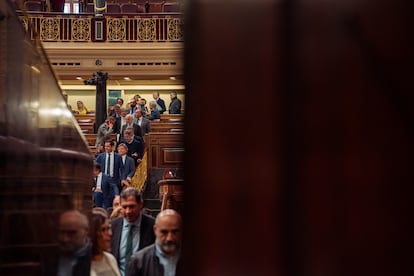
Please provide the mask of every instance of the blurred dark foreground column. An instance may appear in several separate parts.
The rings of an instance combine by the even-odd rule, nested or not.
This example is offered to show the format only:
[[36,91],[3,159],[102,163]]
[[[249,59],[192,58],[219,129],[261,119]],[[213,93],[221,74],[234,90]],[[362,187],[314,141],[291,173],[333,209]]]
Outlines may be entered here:
[[184,259],[186,275],[411,275],[412,229],[409,225],[413,189],[412,158],[414,154],[413,69],[413,1],[353,1],[253,1],[190,1],[186,17],[186,134],[185,246]]
[[61,212],[70,209],[75,209],[86,212],[92,209],[92,157],[73,115],[69,110],[39,41],[27,39],[23,25],[15,13],[15,9],[11,0],[0,1],[0,228],[0,275],[53,275],[52,271],[56,268],[57,236],[58,219]]

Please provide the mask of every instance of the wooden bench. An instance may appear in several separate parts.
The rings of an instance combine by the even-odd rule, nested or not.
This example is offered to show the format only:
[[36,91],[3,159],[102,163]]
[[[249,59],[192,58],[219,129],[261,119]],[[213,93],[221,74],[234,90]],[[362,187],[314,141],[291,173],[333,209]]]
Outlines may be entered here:
[[161,114],[160,117],[160,121],[163,122],[184,122],[184,114]]
[[75,114],[74,116],[78,123],[82,131],[82,133],[87,134],[92,134],[96,131],[94,131],[95,123],[95,116],[94,114],[90,114],[84,115]]
[[151,132],[183,132],[184,130],[184,124],[179,122],[160,122],[155,121],[151,122]]
[[82,120],[93,120],[91,121],[95,122],[95,114],[74,114],[74,116],[77,121]]

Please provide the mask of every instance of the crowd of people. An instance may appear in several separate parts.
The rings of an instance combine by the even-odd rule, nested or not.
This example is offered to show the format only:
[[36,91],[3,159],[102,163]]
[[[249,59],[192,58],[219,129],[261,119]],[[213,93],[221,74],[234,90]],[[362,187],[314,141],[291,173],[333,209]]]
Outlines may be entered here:
[[[146,100],[139,95],[135,95],[128,103],[126,107],[123,106],[124,102],[123,98],[118,98],[116,104],[109,109],[107,120],[98,127],[97,131],[96,148],[98,153],[104,152],[103,141],[109,139],[112,134],[117,134],[117,142],[122,142],[137,149],[132,153],[136,154],[133,158],[137,161],[142,157],[142,153],[145,134],[149,133],[151,130],[151,121],[155,120],[159,120],[162,114],[167,111],[165,101],[159,97],[159,92],[153,92],[153,100],[149,102],[148,107],[146,105]],[[168,111],[169,114],[181,114],[181,110],[182,104],[180,99],[178,99],[176,92],[170,92],[171,102]],[[133,136],[134,136],[132,140],[124,135],[127,128],[133,128]],[[133,150],[129,149],[127,154],[128,154]],[[131,144],[136,139],[137,143]]]
[[[93,176],[92,195],[94,207],[89,213],[82,213],[76,209],[63,212],[60,217],[58,233],[59,251],[56,261],[49,269],[56,270],[55,275],[85,275],[108,276],[143,275],[154,276],[175,275],[180,255],[181,245],[182,218],[176,210],[168,209],[160,212],[155,218],[145,212],[143,197],[138,190],[130,186],[136,168],[144,154],[144,136],[151,131],[151,120],[160,119],[160,115],[167,111],[165,103],[159,96],[159,92],[153,92],[154,100],[149,102],[149,109],[146,108],[146,100],[137,95],[129,101],[127,107],[123,107],[124,102],[122,98],[117,99],[117,104],[109,111],[107,120],[98,127],[96,144],[98,149],[93,168]],[[181,102],[173,91],[168,113],[173,114],[181,113]],[[89,111],[82,101],[77,101],[77,108],[74,113],[85,114]],[[117,134],[116,142],[111,139],[112,134]]]
[[58,227],[58,237],[59,251],[55,262],[51,262],[55,275],[72,275],[81,276],[85,275],[102,276],[126,276],[141,275],[154,276],[175,275],[179,267],[182,245],[182,217],[178,212],[172,209],[163,210],[155,217],[143,213],[143,199],[139,191],[132,187],[122,191],[117,199],[119,206],[111,208],[112,213],[120,207],[120,211],[117,216],[111,217],[107,209],[95,206],[89,213],[83,213],[77,210],[67,210],[60,215]]
[[[108,119],[98,127],[96,141],[96,153],[93,174],[95,178],[93,188],[92,187],[95,207],[109,208],[115,197],[119,196],[122,189],[129,188],[136,169],[144,156],[145,134],[151,132],[151,120],[163,113],[166,112],[165,102],[159,96],[159,92],[154,92],[153,95],[154,100],[150,102],[150,111],[146,111],[145,106],[146,101],[137,94],[129,101],[127,108],[122,107],[124,102],[122,98],[118,98],[117,102],[110,111],[108,115]],[[181,109],[181,102],[177,97],[176,92],[171,92],[171,103],[169,107],[169,113],[179,113]],[[116,140],[112,139],[113,134],[117,134]]]

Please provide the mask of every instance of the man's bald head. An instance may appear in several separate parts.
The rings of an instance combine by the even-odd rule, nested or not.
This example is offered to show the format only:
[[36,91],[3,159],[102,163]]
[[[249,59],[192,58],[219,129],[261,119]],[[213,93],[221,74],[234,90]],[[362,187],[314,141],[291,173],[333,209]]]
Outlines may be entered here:
[[89,225],[88,220],[86,216],[80,212],[76,210],[71,210],[61,213],[59,220],[58,239],[62,252],[68,254],[72,254],[83,247],[88,243],[88,235]]
[[182,218],[179,213],[172,209],[166,209],[159,213],[157,216],[154,227],[154,231],[156,238],[156,243],[165,254],[170,256],[178,253],[181,247],[182,235]]

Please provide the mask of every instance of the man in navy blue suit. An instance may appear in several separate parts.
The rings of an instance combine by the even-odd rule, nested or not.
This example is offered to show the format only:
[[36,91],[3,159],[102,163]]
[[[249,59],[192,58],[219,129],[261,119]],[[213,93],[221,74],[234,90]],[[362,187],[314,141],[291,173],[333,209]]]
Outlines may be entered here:
[[131,157],[136,161],[141,160],[143,156],[144,152],[144,144],[142,138],[134,135],[133,129],[128,127],[124,132],[124,134],[122,138],[120,138],[120,143],[124,143],[127,146],[128,150],[127,155]]
[[101,167],[102,173],[108,176],[115,195],[119,195],[120,177],[120,168],[122,163],[120,155],[114,152],[114,141],[110,140],[106,140],[104,144],[105,151],[97,156],[96,161]]
[[135,173],[135,160],[131,157],[127,156],[128,148],[126,144],[122,143],[120,144],[119,144],[117,148],[119,153],[121,157],[122,163],[120,170],[121,191],[122,190],[130,186],[130,184]]
[[166,110],[166,106],[164,100],[160,98],[159,93],[160,92],[153,92],[153,97],[156,102],[157,106],[157,110],[159,110],[160,114],[163,114]]
[[105,209],[106,209],[112,206],[112,204],[114,197],[114,191],[112,185],[111,185],[109,177],[101,172],[101,166],[98,162],[94,162],[93,174],[95,177],[95,184],[93,188],[92,187],[93,194],[93,198],[95,207],[101,207]]

